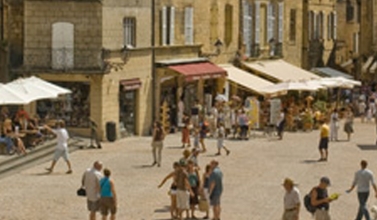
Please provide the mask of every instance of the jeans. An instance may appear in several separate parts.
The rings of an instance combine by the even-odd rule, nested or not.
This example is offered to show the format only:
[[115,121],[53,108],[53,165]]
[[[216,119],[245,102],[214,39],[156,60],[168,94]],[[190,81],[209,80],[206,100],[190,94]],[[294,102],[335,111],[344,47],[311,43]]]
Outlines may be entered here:
[[2,143],[6,144],[8,154],[9,153],[10,153],[12,149],[13,145],[12,139],[8,137],[0,137],[0,143]]
[[358,213],[356,219],[357,220],[361,220],[364,215],[366,219],[366,220],[370,220],[370,218],[368,210],[366,204],[367,201],[369,196],[369,192],[358,192],[359,208]]

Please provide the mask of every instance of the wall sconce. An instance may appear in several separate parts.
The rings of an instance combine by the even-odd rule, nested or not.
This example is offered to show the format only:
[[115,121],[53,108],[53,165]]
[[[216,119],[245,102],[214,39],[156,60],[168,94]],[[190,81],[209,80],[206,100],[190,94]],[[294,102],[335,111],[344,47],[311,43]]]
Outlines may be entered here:
[[208,57],[206,58],[212,57],[216,57],[220,55],[221,53],[221,49],[223,45],[222,41],[219,39],[218,38],[214,44],[215,48],[216,46],[216,49],[214,53],[207,53],[200,51],[199,54],[200,57]]

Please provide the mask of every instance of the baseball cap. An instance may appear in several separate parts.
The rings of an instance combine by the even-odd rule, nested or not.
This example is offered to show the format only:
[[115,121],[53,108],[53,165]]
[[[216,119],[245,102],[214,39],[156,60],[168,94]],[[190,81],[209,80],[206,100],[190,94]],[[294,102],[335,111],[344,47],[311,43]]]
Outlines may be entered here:
[[330,180],[328,177],[324,176],[325,177],[321,177],[320,182],[324,183],[330,186],[331,185]]

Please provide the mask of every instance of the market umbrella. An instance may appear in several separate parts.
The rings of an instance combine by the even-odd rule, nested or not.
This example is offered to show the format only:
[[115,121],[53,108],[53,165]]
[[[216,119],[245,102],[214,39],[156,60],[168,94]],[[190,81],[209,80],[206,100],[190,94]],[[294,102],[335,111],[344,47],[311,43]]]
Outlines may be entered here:
[[332,78],[322,78],[318,80],[313,80],[313,82],[316,82],[328,88],[352,88],[356,86],[361,86],[361,82],[359,81],[348,79],[347,79],[343,77],[334,77]]
[[215,99],[217,101],[227,102],[228,100],[228,99],[225,95],[221,94],[218,94]]
[[0,105],[21,105],[30,103],[30,102],[34,100],[30,97],[25,96],[21,93],[16,90],[13,89],[6,85],[2,84],[0,84],[0,95],[1,93],[0,100]]
[[13,91],[16,91],[28,100],[34,101],[42,99],[46,99],[57,98],[58,94],[48,89],[43,89],[35,86],[30,82],[28,82],[23,79],[19,79],[6,84],[6,87]]

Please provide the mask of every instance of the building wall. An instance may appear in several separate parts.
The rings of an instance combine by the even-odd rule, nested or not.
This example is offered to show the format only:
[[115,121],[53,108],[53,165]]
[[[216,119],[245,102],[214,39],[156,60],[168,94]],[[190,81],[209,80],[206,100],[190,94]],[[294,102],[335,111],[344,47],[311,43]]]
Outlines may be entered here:
[[101,24],[102,14],[101,5],[96,1],[89,1],[81,2],[71,1],[67,2],[61,1],[25,1],[25,18],[24,67],[34,67],[49,68],[51,65],[52,49],[52,25],[57,22],[67,22],[74,25],[74,69],[101,69],[102,65],[100,61],[102,45],[102,22]]
[[[136,20],[136,45],[134,49],[125,49],[128,57],[121,66],[121,68],[112,68],[109,74],[104,75],[102,86],[102,92],[103,102],[102,107],[103,111],[102,118],[102,122],[115,121],[119,129],[119,94],[120,88],[119,84],[120,80],[138,78],[142,81],[142,85],[138,92],[136,125],[136,134],[141,135],[148,135],[152,122],[152,75],[151,25],[151,2],[146,0],[138,1],[121,1],[107,0],[103,2],[103,31],[103,39],[102,44],[104,48],[111,50],[120,50],[124,45],[124,34],[123,21],[125,17],[134,17]],[[110,58],[109,62],[116,62],[122,54],[118,54],[114,61]],[[106,125],[102,124],[103,130]]]
[[[301,0],[293,0],[289,1],[285,1],[284,12],[284,33],[283,54],[284,60],[299,67],[302,67],[302,55],[303,39],[303,35],[302,31],[304,27],[303,16],[303,4]],[[290,23],[290,18],[291,20],[290,14],[291,10],[295,10],[296,14],[295,36],[295,40],[293,42],[290,38],[290,30],[291,32]]]
[[361,4],[361,9],[362,13],[361,14],[360,35],[360,41],[363,42],[360,46],[360,53],[368,55],[372,53],[373,51],[377,51],[377,48],[374,46],[371,47],[371,45],[377,45],[377,39],[375,39],[377,34],[375,30],[376,30],[377,26],[377,9],[376,11],[377,4],[377,0],[372,0],[368,1],[362,1]]

